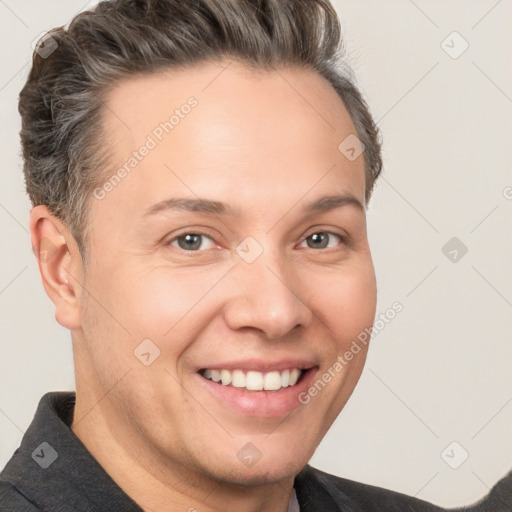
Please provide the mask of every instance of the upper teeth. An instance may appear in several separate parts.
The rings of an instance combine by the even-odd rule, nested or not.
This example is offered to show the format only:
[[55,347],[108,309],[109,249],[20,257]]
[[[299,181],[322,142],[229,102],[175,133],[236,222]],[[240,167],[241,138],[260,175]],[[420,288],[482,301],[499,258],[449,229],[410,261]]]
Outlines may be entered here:
[[230,385],[240,388],[245,388],[248,390],[265,390],[269,391],[295,385],[301,373],[301,369],[295,368],[291,370],[277,371],[272,371],[264,374],[258,371],[249,371],[245,373],[241,370],[234,370],[232,371],[224,369],[220,370],[212,369],[206,369],[203,374],[204,377],[215,382],[220,382],[224,385]]

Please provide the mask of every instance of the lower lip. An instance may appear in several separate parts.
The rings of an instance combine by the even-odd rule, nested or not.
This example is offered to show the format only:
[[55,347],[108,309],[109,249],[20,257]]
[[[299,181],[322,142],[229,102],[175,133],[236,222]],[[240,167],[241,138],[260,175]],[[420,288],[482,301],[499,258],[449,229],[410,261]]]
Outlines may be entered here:
[[299,395],[307,390],[314,377],[317,372],[318,368],[314,367],[307,370],[299,381],[293,386],[289,386],[276,391],[250,391],[244,388],[239,388],[229,385],[226,386],[205,378],[198,373],[197,376],[201,382],[216,399],[229,408],[237,412],[248,416],[267,417],[277,417],[282,416],[290,412],[302,404],[299,400]]

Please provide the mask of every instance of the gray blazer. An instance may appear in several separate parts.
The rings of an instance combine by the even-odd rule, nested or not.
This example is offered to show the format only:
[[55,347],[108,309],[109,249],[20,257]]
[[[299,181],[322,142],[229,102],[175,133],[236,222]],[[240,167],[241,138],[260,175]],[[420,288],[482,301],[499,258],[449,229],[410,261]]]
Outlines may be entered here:
[[[0,474],[0,512],[141,512],[142,510],[110,477],[87,450],[70,428],[75,402],[75,394],[71,392],[50,392],[42,397],[33,420],[23,438],[21,444]],[[301,512],[435,512],[443,509],[427,502],[395,492],[337,477],[306,465],[295,478],[294,487]],[[512,511],[512,472],[495,486],[486,499],[473,506],[457,510],[475,512],[499,512]]]

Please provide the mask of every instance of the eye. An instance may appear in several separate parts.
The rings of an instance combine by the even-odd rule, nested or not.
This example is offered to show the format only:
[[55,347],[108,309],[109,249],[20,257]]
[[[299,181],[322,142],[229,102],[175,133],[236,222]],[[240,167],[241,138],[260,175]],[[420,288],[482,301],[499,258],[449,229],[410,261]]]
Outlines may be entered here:
[[312,234],[305,238],[301,245],[307,243],[308,248],[319,249],[323,249],[335,247],[343,240],[342,236],[332,232],[317,232]]
[[204,250],[208,248],[204,245],[205,240],[211,241],[210,248],[216,246],[212,238],[204,234],[198,233],[185,233],[178,236],[169,241],[168,245],[174,246],[185,251],[193,251]]

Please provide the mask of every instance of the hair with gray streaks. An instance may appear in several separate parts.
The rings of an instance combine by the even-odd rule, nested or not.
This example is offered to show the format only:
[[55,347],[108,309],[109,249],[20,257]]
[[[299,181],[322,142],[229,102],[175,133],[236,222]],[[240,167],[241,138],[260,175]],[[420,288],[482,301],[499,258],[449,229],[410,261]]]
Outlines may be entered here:
[[21,139],[26,189],[33,205],[46,205],[53,214],[64,222],[74,237],[85,262],[88,226],[87,213],[92,191],[104,178],[102,170],[108,162],[109,150],[101,124],[106,94],[122,80],[167,69],[181,69],[205,62],[234,58],[253,68],[264,71],[280,66],[314,69],[331,84],[347,108],[364,149],[367,202],[382,168],[380,135],[367,105],[355,84],[351,71],[343,62],[344,49],[339,18],[328,0],[130,0],[107,0],[73,18],[68,26],[54,28],[45,37],[51,36],[55,50],[48,56],[34,50],[32,67],[19,99],[19,110],[22,120]]

